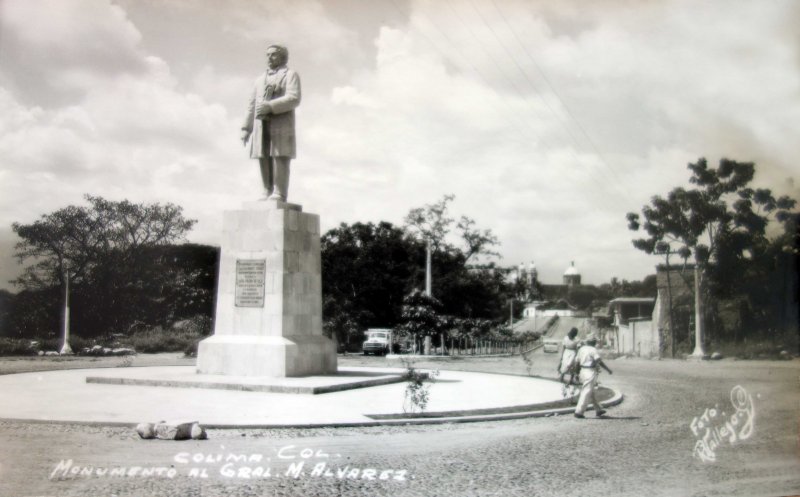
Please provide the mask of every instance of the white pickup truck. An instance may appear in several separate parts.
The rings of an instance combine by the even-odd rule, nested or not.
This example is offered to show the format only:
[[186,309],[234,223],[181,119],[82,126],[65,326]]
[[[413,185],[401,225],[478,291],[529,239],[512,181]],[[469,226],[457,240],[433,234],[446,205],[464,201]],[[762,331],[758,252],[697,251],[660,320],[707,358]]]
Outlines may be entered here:
[[367,340],[363,342],[362,350],[364,355],[372,354],[379,355],[385,355],[391,352],[392,334],[392,329],[368,329],[365,333]]

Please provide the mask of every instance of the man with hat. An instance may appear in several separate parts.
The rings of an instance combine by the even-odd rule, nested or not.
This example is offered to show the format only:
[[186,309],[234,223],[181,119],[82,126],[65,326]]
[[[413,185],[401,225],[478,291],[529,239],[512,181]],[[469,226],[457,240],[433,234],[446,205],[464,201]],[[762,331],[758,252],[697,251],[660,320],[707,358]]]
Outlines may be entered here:
[[601,358],[596,348],[597,342],[597,338],[592,334],[584,341],[584,345],[576,352],[575,362],[580,368],[579,379],[582,385],[577,407],[574,415],[578,418],[585,418],[584,413],[588,407],[588,403],[590,396],[597,416],[602,416],[606,411],[601,408],[596,396],[596,388],[599,371],[600,366],[610,374],[614,374],[606,365]]

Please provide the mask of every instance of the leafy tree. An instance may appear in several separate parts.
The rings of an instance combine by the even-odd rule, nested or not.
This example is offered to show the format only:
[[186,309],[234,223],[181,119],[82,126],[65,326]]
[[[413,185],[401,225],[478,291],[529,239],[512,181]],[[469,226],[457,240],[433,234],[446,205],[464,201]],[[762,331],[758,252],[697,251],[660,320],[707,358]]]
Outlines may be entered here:
[[9,303],[8,311],[1,335],[17,338],[42,338],[59,336],[62,321],[60,308],[58,304],[63,296],[57,286],[42,290],[24,290],[13,296]]
[[458,249],[445,241],[455,220],[449,216],[448,209],[449,204],[456,198],[451,194],[445,196],[437,202],[420,207],[411,209],[405,218],[405,228],[424,242],[429,242],[434,252],[449,252],[458,251],[464,256],[464,265],[475,256],[499,257],[498,253],[491,248],[500,244],[497,238],[489,229],[481,230],[475,228],[475,221],[467,216],[461,216],[456,225],[459,237],[463,244],[463,249]]
[[90,207],[70,206],[42,216],[40,220],[30,224],[12,223],[12,229],[22,240],[15,245],[15,256],[21,264],[29,260],[34,261],[14,283],[26,289],[46,288],[62,284],[68,267],[71,281],[77,284],[94,281],[97,272],[112,263],[122,267],[134,267],[141,253],[138,249],[168,244],[182,239],[197,221],[182,217],[182,208],[173,204],[135,204],[126,200],[119,202],[109,201],[97,196],[85,195]]
[[[672,190],[666,197],[654,196],[642,210],[643,222],[637,213],[627,213],[629,229],[636,231],[642,228],[648,236],[633,240],[633,246],[649,254],[660,254],[668,258],[674,253],[685,262],[692,256],[699,270],[701,287],[713,295],[722,295],[726,292],[725,277],[751,264],[753,256],[761,252],[767,246],[766,229],[771,219],[783,222],[788,220],[796,201],[786,196],[775,199],[770,190],[749,188],[755,173],[755,164],[722,159],[716,169],[709,167],[705,159],[701,158],[695,163],[687,165],[691,173],[690,182],[697,187],[689,189],[679,187]],[[709,295],[702,295],[701,299],[706,300]]]
[[413,338],[418,345],[425,336],[437,337],[441,333],[448,329],[451,323],[449,318],[442,314],[442,305],[436,298],[426,295],[419,290],[413,290],[403,301],[401,321],[396,329],[401,335]]
[[477,318],[500,322],[508,318],[507,310],[510,300],[515,299],[515,309],[517,318],[522,311],[521,300],[516,299],[512,286],[504,279],[504,272],[492,265],[481,267],[465,267],[460,256],[450,256],[442,253],[437,260],[437,264],[434,268],[434,279],[437,283],[437,295],[443,306],[443,312],[449,315],[470,318]]
[[[15,257],[22,263],[30,262],[19,279],[12,282],[30,292],[48,292],[63,285],[68,275],[71,287],[73,319],[77,333],[89,335],[126,331],[132,323],[144,317],[152,322],[154,311],[163,311],[163,306],[154,305],[160,299],[174,306],[180,304],[171,299],[179,298],[174,289],[189,282],[171,279],[177,274],[169,269],[166,246],[182,239],[194,224],[194,220],[184,218],[181,207],[171,204],[135,204],[128,201],[109,201],[99,197],[86,195],[89,206],[69,206],[43,216],[31,224],[13,223],[12,228],[21,240],[16,245]],[[47,306],[58,308],[60,299],[53,299]],[[210,282],[207,277],[204,283],[208,288]]]
[[8,327],[8,318],[15,295],[8,291],[0,288],[0,337],[6,334]]
[[410,290],[423,253],[423,246],[400,229],[386,222],[376,224],[368,223],[342,224],[324,234],[321,241],[321,249],[325,328],[336,335],[341,345],[352,342],[360,343],[363,339],[362,330],[371,327],[390,327],[399,321],[403,298]]
[[341,352],[348,351],[357,351],[364,338],[361,332],[366,328],[361,326],[354,317],[352,309],[344,308],[336,299],[326,294],[323,298],[324,317],[323,324],[323,331],[327,336],[335,339]]
[[507,300],[507,289],[500,272],[492,266],[468,267],[467,260],[476,255],[489,255],[497,242],[489,230],[478,230],[469,218],[463,217],[456,227],[462,234],[465,250],[449,244],[444,240],[456,222],[447,215],[447,207],[453,197],[449,195],[434,204],[412,210],[407,217],[408,224],[404,230],[385,222],[345,224],[331,230],[322,236],[322,257],[324,328],[345,347],[361,343],[363,330],[370,327],[391,327],[402,321],[404,296],[423,285],[425,278],[424,265],[427,240],[437,251],[433,274],[440,297],[438,314],[493,319],[500,314]]
[[406,229],[413,234],[417,235],[423,242],[430,243],[434,252],[443,249],[451,251],[452,247],[446,244],[445,239],[455,219],[448,217],[448,204],[456,197],[453,195],[445,195],[440,201],[420,207],[411,209],[406,216],[405,221]]
[[[728,288],[725,295],[735,295],[739,303],[742,324],[750,328],[759,328],[773,336],[780,331],[794,331],[796,336],[798,324],[798,256],[800,245],[800,232],[798,228],[800,221],[800,214],[795,213],[785,221],[783,231],[758,250],[754,252],[748,265],[737,269],[735,276],[723,275],[725,284]],[[737,334],[734,338],[742,338]]]
[[152,311],[144,315],[158,318],[153,324],[166,324],[198,315],[213,316],[215,286],[218,269],[219,251],[218,247],[196,244],[181,244],[152,247],[144,250],[138,278],[142,294],[147,297]]
[[480,230],[474,228],[475,224],[474,220],[462,215],[457,224],[457,229],[459,230],[461,239],[464,243],[464,250],[465,262],[469,262],[472,257],[481,255],[491,257],[500,257],[499,253],[490,248],[499,245],[499,241],[495,235],[488,229]]

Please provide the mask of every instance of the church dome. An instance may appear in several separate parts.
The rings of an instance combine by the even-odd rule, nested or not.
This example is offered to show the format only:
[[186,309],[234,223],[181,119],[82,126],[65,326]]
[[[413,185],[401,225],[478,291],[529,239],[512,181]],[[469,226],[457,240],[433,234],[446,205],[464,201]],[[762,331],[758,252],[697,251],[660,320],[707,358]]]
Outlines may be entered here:
[[571,276],[578,275],[580,274],[576,268],[574,266],[574,262],[575,261],[571,262],[571,266],[567,268],[565,272],[564,271],[564,276]]

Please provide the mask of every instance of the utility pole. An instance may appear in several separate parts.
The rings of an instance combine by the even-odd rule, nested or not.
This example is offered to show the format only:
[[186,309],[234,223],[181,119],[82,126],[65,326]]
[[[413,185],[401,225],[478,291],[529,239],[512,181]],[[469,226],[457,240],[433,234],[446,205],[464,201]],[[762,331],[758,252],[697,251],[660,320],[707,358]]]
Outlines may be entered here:
[[701,294],[702,286],[701,277],[702,273],[699,268],[699,264],[695,263],[694,272],[695,306],[695,347],[693,352],[690,357],[694,359],[703,359],[706,355],[706,354],[703,348],[704,326],[704,317],[703,300]]
[[74,354],[69,344],[69,323],[70,319],[69,296],[69,269],[68,265],[65,265],[65,287],[64,304],[63,319],[64,317],[63,326],[63,341],[60,353],[62,355],[67,355]]
[[427,239],[426,250],[426,274],[425,293],[428,297],[432,297],[432,276],[431,267],[432,261],[431,244],[430,239]]
[[[426,241],[426,272],[425,295],[431,298],[432,294],[432,282],[431,261],[432,257],[431,248],[431,242],[429,237]],[[430,355],[432,344],[432,340],[430,335],[426,335],[424,339],[423,350],[424,355]]]

